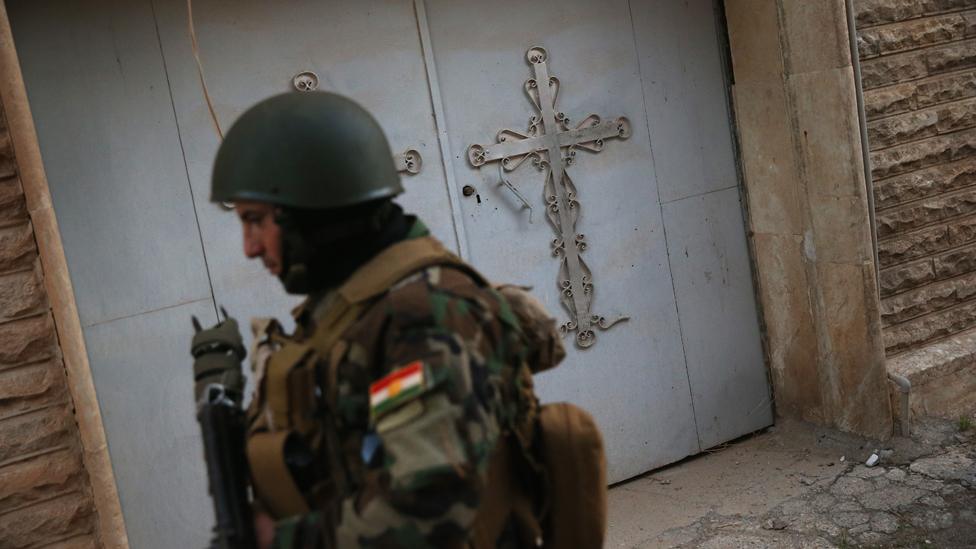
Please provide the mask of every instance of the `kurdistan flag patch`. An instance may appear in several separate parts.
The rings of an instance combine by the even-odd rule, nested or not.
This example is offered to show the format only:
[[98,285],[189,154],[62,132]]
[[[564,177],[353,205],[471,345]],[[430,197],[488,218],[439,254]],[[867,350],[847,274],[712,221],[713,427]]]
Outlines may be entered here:
[[396,369],[391,373],[370,385],[369,390],[370,414],[374,420],[385,413],[414,398],[422,393],[425,387],[425,378],[423,362],[418,360]]

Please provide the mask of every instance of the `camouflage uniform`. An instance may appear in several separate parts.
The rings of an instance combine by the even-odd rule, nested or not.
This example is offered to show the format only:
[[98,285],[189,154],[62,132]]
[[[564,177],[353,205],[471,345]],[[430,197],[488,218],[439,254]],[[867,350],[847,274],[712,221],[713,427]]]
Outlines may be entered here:
[[[526,369],[527,340],[506,300],[469,267],[446,265],[426,268],[401,280],[371,303],[331,349],[335,385],[329,386],[326,359],[312,355],[321,394],[317,427],[306,438],[310,446],[317,446],[315,473],[299,487],[313,511],[278,521],[274,546],[283,548],[380,547],[456,547],[466,545],[484,486],[486,469],[500,435],[519,431],[538,405],[531,389],[531,375]],[[370,401],[371,387],[420,363],[423,381],[420,390],[395,400],[393,408],[379,411]],[[296,311],[296,342],[308,341],[334,295],[312,296]],[[418,220],[407,238],[426,236],[427,231]],[[498,546],[507,545],[515,538],[509,527]]]

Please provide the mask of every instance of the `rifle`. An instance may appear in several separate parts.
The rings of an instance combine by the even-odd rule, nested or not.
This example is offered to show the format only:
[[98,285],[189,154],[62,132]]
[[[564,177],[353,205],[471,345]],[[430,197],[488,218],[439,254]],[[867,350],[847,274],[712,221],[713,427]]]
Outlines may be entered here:
[[236,323],[221,307],[225,320],[213,328],[203,331],[197,318],[191,317],[196,332],[190,351],[194,358],[194,371],[197,417],[201,430],[208,477],[208,486],[213,502],[216,522],[208,549],[256,549],[256,540],[248,490],[248,469],[245,454],[245,416],[242,406],[242,400],[245,378],[242,372],[241,362],[246,354]]

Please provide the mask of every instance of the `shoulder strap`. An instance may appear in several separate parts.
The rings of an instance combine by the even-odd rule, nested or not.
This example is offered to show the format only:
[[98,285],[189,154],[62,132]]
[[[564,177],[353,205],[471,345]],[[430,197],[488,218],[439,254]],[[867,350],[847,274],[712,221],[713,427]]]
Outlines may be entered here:
[[448,250],[433,237],[421,237],[400,242],[389,247],[354,272],[347,281],[337,291],[337,298],[318,320],[310,345],[323,356],[327,356],[344,331],[356,321],[362,312],[371,301],[388,290],[399,281],[423,269],[438,265],[449,265],[471,270],[462,260]]

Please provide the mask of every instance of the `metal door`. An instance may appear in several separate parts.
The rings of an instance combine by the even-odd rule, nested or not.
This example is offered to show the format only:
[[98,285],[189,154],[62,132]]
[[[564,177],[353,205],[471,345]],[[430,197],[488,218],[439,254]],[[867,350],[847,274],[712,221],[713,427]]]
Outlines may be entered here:
[[[594,346],[578,350],[569,335],[567,362],[537,380],[544,400],[571,400],[592,411],[606,435],[612,482],[621,480],[770,424],[771,417],[737,183],[712,0],[636,2],[548,1],[527,2],[417,1],[277,2],[199,0],[193,4],[197,36],[215,111],[225,130],[248,105],[289,88],[296,73],[314,71],[322,88],[354,96],[376,115],[397,152],[413,148],[424,158],[420,174],[404,177],[406,207],[426,219],[435,234],[495,279],[526,284],[564,321],[557,278],[561,259],[552,256],[553,229],[547,224],[542,174],[529,164],[503,174],[512,187],[501,185],[496,165],[473,168],[466,152],[471,144],[489,145],[502,127],[524,132],[528,117],[538,114],[522,87],[533,72],[524,55],[534,45],[548,50],[548,72],[561,80],[556,107],[577,123],[592,112],[607,120],[629,118],[630,138],[607,140],[601,153],[580,150],[570,171],[581,210],[575,231],[584,234],[593,287],[592,313],[631,318],[597,334]],[[200,87],[183,2],[158,0],[145,3],[11,3],[8,7],[66,249],[130,538],[134,547],[200,546],[212,521],[192,411],[187,351],[190,313],[214,322],[217,302],[239,317],[285,313],[295,303],[257,263],[243,260],[237,220],[207,201],[210,167],[218,142]]]
[[[597,333],[594,345],[574,349],[572,329],[566,340],[571,349],[563,367],[539,377],[539,388],[545,400],[571,400],[592,411],[606,434],[611,481],[621,480],[770,424],[771,417],[735,169],[712,1],[605,2],[577,1],[491,2],[429,0],[426,11],[459,185],[470,185],[469,196],[462,199],[463,225],[472,260],[491,277],[531,284],[549,307],[564,320],[573,319],[559,302],[568,278],[550,244],[557,239],[563,252],[577,238],[584,243],[592,313],[610,319],[628,314],[629,320]],[[538,75],[526,52],[536,46],[545,50],[547,75],[559,78],[551,87],[558,111],[566,114],[572,129],[592,113],[608,121],[625,115],[631,123],[629,139],[607,138],[598,154],[579,148],[567,172],[572,176],[578,217],[574,231],[560,235],[546,219],[546,207],[558,207],[531,157],[510,173],[491,161],[475,170],[464,150],[472,144],[492,144],[498,131],[509,127],[526,136],[528,120],[542,109],[530,100],[545,83],[523,84]],[[521,136],[506,134],[508,147]]]

